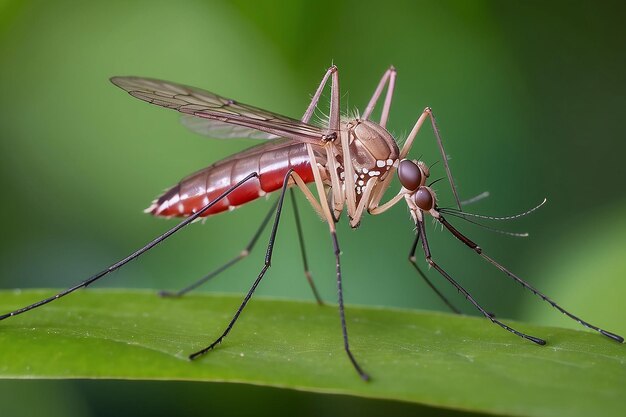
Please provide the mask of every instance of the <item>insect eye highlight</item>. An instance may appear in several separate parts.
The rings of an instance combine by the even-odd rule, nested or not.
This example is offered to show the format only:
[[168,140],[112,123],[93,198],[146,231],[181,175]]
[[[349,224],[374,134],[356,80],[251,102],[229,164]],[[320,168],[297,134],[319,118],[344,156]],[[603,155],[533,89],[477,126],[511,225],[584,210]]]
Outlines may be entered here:
[[398,169],[398,176],[399,180],[403,187],[408,190],[413,191],[417,190],[422,183],[423,178],[421,169],[413,162],[405,159],[400,162]]

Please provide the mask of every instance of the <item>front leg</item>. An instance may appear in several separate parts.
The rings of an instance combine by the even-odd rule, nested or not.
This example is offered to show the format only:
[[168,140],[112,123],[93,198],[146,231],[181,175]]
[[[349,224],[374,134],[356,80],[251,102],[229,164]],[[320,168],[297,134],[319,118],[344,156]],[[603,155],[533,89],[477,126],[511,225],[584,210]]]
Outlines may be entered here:
[[453,176],[450,169],[447,156],[444,147],[439,128],[438,127],[432,110],[430,107],[426,107],[413,128],[408,137],[400,153],[400,160],[404,159],[408,154],[415,138],[427,117],[430,119],[433,130],[446,172],[458,209],[462,211],[462,208]]
[[443,269],[432,257],[426,234],[422,213],[418,211],[416,218],[417,227],[421,238],[422,246],[426,260],[431,267],[433,268],[461,293],[479,312],[493,323],[510,332],[520,337],[528,340],[540,345],[544,345],[547,343],[544,340],[521,332],[511,327],[495,318],[494,315],[488,312],[472,297],[470,293],[466,290]]

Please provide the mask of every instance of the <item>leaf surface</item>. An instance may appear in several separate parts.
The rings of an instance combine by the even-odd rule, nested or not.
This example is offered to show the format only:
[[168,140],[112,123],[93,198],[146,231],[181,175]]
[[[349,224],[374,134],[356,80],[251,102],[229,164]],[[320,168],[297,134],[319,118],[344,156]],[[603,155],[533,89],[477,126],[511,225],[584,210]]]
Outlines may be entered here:
[[[212,352],[196,361],[189,361],[186,355],[206,346],[222,332],[241,300],[241,296],[207,294],[190,296],[180,299],[161,299],[151,292],[132,290],[88,290],[0,323],[0,378],[92,378],[237,382],[310,391],[407,401],[439,407],[504,415],[537,416],[617,415],[626,408],[626,347],[594,333],[508,322],[521,330],[548,340],[548,346],[541,347],[520,339],[480,318],[399,309],[347,306],[348,326],[353,353],[373,378],[367,384],[358,378],[344,352],[337,309],[333,304],[321,307],[309,302],[256,298],[252,300],[230,335]],[[29,290],[18,292],[0,292],[0,306],[7,311],[38,300],[51,294],[51,290]]]

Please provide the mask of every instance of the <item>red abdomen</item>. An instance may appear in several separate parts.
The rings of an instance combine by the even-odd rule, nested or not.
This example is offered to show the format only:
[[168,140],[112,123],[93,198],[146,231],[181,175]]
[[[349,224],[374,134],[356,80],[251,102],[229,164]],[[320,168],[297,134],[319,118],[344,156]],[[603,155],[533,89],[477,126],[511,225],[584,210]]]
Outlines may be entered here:
[[[170,217],[174,216],[181,217],[188,216],[198,211],[251,173],[257,172],[259,177],[250,179],[201,215],[203,217],[233,209],[266,194],[281,189],[287,170],[292,169],[300,175],[304,182],[308,183],[314,181],[308,154],[304,143],[284,139],[271,141],[249,149],[218,162],[185,178],[154,201],[146,211],[156,216]],[[321,148],[313,146],[316,157],[322,157]]]

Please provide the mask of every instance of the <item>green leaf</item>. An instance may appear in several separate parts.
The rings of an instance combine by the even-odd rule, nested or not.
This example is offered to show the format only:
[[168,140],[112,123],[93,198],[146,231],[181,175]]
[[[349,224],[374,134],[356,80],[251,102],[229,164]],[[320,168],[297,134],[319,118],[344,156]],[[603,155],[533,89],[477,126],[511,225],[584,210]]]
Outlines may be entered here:
[[[241,295],[196,295],[178,299],[160,299],[152,292],[124,290],[89,290],[52,303],[45,307],[0,323],[0,378],[95,378],[240,382],[310,391],[399,400],[441,407],[498,414],[528,416],[618,415],[626,406],[626,348],[595,333],[511,323],[521,330],[548,340],[548,346],[541,347],[520,339],[483,319],[396,309],[347,306],[348,325],[353,353],[373,378],[370,382],[361,382],[344,353],[336,305],[318,306],[312,303],[258,298],[252,301],[225,342],[200,360],[190,362],[186,355],[207,345],[223,330],[241,300]],[[49,295],[50,291],[30,290],[19,292],[0,292],[0,304],[4,310],[14,309]]]

